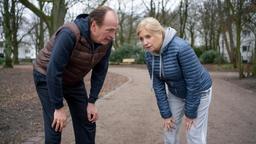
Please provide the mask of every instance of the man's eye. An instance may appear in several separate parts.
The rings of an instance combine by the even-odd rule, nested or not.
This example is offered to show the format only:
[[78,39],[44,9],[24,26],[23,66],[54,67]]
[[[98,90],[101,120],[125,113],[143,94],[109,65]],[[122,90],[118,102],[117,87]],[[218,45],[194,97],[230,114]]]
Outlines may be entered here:
[[107,32],[115,32],[115,30],[113,29],[108,29]]

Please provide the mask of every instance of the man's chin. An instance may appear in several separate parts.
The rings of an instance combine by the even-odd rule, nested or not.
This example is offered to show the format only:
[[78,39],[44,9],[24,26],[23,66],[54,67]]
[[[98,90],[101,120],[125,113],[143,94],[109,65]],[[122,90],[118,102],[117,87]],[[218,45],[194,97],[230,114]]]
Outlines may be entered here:
[[100,43],[103,45],[107,45],[112,41],[104,41]]

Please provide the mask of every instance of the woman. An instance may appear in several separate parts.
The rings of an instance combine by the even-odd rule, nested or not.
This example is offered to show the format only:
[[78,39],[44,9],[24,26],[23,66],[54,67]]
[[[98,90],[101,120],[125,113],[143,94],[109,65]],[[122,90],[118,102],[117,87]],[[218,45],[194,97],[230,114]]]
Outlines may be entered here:
[[[177,36],[175,30],[169,27],[169,28],[164,29],[156,19],[149,17],[142,20],[137,27],[137,34],[146,52],[145,57],[152,83],[160,113],[164,121],[164,126],[165,130],[164,137],[165,144],[179,144],[179,136],[177,135],[181,126],[182,118],[184,116],[185,127],[187,131],[187,140],[188,144],[206,144],[207,127],[208,119],[208,111],[211,99],[212,80],[208,72],[203,68],[193,50],[187,42]],[[166,88],[168,88],[168,93],[166,93]]]

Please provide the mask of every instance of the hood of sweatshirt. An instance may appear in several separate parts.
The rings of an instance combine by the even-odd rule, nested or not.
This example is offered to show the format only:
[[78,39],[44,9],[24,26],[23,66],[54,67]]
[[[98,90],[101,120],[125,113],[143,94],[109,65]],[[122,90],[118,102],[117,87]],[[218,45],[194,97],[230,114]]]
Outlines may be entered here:
[[155,53],[151,52],[152,55],[156,56],[160,56],[164,51],[167,47],[166,47],[169,42],[173,39],[177,32],[176,31],[176,30],[170,27],[169,27],[165,29],[164,38],[163,42],[160,49],[160,53]]
[[74,22],[78,27],[80,31],[81,36],[88,38],[90,37],[90,28],[88,16],[90,15],[86,14],[81,14],[79,15],[78,15],[74,21]]
[[152,70],[151,74],[152,84],[152,89],[153,87],[154,70],[155,64],[155,56],[159,56],[160,57],[159,72],[159,77],[163,77],[162,76],[164,77],[164,74],[162,73],[163,69],[162,59],[162,55],[167,48],[168,48],[167,46],[172,40],[176,34],[177,33],[176,30],[170,27],[169,27],[165,29],[164,38],[162,45],[160,49],[160,53],[150,53],[153,55],[152,64]]

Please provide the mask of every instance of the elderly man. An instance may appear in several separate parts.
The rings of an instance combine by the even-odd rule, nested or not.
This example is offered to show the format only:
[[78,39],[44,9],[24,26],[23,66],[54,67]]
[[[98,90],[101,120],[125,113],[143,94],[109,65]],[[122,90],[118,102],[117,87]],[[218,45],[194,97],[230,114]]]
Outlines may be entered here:
[[[105,6],[101,7],[98,7],[89,14],[82,14],[77,17],[74,22],[68,23],[59,28],[51,38],[43,49],[40,51],[34,64],[34,78],[36,89],[42,105],[43,110],[45,137],[45,144],[57,144],[61,143],[61,133],[66,123],[67,117],[63,107],[63,97],[67,102],[71,115],[75,134],[76,144],[94,144],[95,142],[96,124],[95,123],[98,117],[97,110],[95,106],[95,102],[102,87],[108,68],[108,63],[112,45],[118,26],[118,18],[116,12],[109,7]],[[89,96],[88,97],[85,88],[83,78],[92,69],[91,82],[91,87]]]

